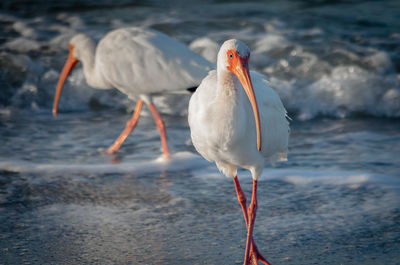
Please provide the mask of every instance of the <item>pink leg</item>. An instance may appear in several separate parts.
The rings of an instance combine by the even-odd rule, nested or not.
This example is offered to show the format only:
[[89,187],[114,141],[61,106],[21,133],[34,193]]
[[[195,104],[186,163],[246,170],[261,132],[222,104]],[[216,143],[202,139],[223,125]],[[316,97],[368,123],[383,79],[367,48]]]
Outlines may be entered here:
[[132,118],[127,122],[126,127],[111,147],[107,150],[107,154],[113,154],[117,152],[127,137],[133,130],[136,126],[139,118],[141,109],[143,102],[143,100],[138,100]]
[[159,131],[162,144],[163,152],[165,158],[169,158],[169,154],[166,136],[166,131],[164,123],[159,114],[154,104],[152,103],[148,105],[152,113],[155,120],[155,122]]
[[241,206],[243,213],[245,221],[246,227],[247,227],[248,222],[248,218],[246,201],[246,197],[243,191],[242,190],[238,180],[237,176],[233,176],[233,180],[234,180],[235,187],[237,194],[238,200]]
[[[241,206],[243,213],[245,221],[246,227],[248,227],[248,214],[246,208],[246,197],[240,186],[237,176],[233,176],[235,187],[237,194],[238,200]],[[270,264],[259,252],[254,242],[254,240],[252,237],[251,242],[251,246],[249,256],[250,254],[251,264],[258,264],[258,259],[266,265],[270,265]],[[245,263],[246,265],[246,260]]]
[[252,233],[253,233],[254,224],[256,215],[257,205],[257,199],[256,195],[257,187],[257,180],[253,180],[253,186],[252,199],[249,206],[248,211],[248,215],[249,221],[247,227],[247,236],[246,247],[244,265],[248,265],[251,245],[251,243],[253,239]]

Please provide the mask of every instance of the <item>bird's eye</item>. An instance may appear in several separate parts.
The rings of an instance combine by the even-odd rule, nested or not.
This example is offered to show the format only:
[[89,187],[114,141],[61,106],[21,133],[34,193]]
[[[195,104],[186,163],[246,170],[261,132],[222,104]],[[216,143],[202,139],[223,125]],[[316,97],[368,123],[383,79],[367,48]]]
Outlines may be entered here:
[[232,59],[233,58],[233,54],[231,53],[229,53],[229,58]]

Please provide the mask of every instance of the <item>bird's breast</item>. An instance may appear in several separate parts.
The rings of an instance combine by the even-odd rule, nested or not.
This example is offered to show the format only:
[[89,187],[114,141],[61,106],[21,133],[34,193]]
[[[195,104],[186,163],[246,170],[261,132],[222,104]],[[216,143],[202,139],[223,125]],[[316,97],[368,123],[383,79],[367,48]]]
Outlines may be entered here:
[[259,156],[256,147],[256,140],[252,144],[251,139],[255,137],[254,121],[248,115],[249,111],[246,103],[241,101],[241,97],[226,97],[218,99],[210,103],[203,109],[197,113],[200,123],[195,125],[199,129],[194,131],[191,124],[193,142],[197,150],[207,159],[211,161],[222,162],[237,165],[249,164],[254,155],[249,153],[255,153],[256,156]]

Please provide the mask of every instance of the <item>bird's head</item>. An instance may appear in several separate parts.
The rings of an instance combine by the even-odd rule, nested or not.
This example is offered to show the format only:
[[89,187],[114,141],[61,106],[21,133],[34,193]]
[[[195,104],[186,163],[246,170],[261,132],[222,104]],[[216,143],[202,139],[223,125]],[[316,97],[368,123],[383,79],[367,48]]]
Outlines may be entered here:
[[61,94],[62,89],[66,79],[72,70],[75,66],[85,55],[85,50],[90,47],[94,45],[93,41],[87,36],[83,34],[77,34],[70,40],[69,45],[69,54],[66,62],[64,66],[57,85],[56,92],[53,105],[53,116],[57,116],[58,110],[58,104]]
[[88,36],[84,34],[81,33],[76,35],[69,41],[70,54],[74,57],[79,61],[81,61],[87,52],[88,48],[89,48],[93,49],[95,44],[94,43],[92,39]]
[[246,93],[247,97],[248,97],[252,107],[256,125],[257,135],[257,149],[261,151],[261,133],[259,113],[258,107],[252,83],[251,79],[250,74],[248,63],[250,56],[250,49],[244,43],[239,40],[233,39],[224,42],[219,51],[218,56],[218,69],[227,69],[231,72],[237,77]]

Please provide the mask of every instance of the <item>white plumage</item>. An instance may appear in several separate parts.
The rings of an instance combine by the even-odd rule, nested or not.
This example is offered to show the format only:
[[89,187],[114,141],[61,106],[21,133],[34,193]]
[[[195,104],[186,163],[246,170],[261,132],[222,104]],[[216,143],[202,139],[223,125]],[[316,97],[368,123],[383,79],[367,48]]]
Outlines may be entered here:
[[210,71],[208,75],[202,82],[190,99],[188,120],[190,126],[192,142],[198,152],[207,160],[216,162],[219,169],[227,176],[236,175],[236,169],[238,166],[251,170],[253,178],[258,178],[266,162],[272,162],[286,159],[289,131],[289,124],[286,118],[286,111],[277,93],[268,84],[264,75],[251,71],[250,75],[259,109],[262,147],[261,152],[257,150],[256,129],[252,107],[240,82],[234,74],[226,68],[225,64],[221,63],[226,61],[226,52],[230,47],[226,41],[221,48],[218,57],[218,66],[217,70]]
[[[198,86],[201,81],[213,65],[202,57],[191,50],[183,44],[162,33],[151,29],[135,28],[125,28],[112,31],[105,36],[99,43],[96,50],[95,61],[95,71],[104,77],[105,86],[117,88],[134,99],[143,94],[146,95],[182,90],[192,87]],[[84,35],[78,35],[70,41],[78,47],[79,38],[84,38]],[[89,71],[84,70],[87,78],[90,74],[90,67],[93,64],[83,62],[84,68],[87,67]],[[93,51],[88,51],[87,54],[93,54]],[[85,47],[92,47],[92,45],[88,45]],[[96,83],[92,85],[96,88]]]
[[[252,233],[257,205],[256,192],[258,179],[266,163],[285,159],[288,146],[289,128],[285,109],[277,93],[268,85],[264,76],[255,72],[248,72],[248,60],[251,52],[245,44],[237,40],[228,40],[221,46],[217,60],[217,70],[210,71],[208,75],[202,82],[190,99],[188,120],[193,144],[198,152],[207,160],[214,161],[221,172],[228,176],[233,176],[239,201],[242,207],[244,216],[248,231],[244,264],[257,264],[257,260],[270,264],[259,254],[252,237]],[[246,198],[240,187],[237,177],[237,166],[250,170],[253,178],[253,192],[252,201],[248,211],[246,211]]]
[[[65,65],[59,81],[54,102],[53,113],[56,117],[61,90],[66,78],[78,61],[82,61],[85,78],[88,84],[93,87],[100,89],[116,88],[127,95],[130,99],[138,101],[135,111],[140,112],[142,100],[149,106],[154,116],[162,138],[165,157],[169,155],[166,144],[164,126],[152,101],[152,96],[164,93],[173,93],[198,86],[202,79],[214,65],[181,43],[160,32],[150,29],[132,27],[112,31],[102,38],[97,46],[89,37],[83,34],[79,34],[73,37],[70,42],[70,55]],[[127,127],[108,152],[113,153],[118,150],[123,141],[136,125],[139,115],[137,115],[128,122]]]

